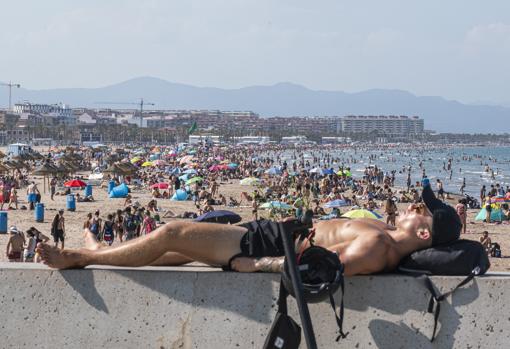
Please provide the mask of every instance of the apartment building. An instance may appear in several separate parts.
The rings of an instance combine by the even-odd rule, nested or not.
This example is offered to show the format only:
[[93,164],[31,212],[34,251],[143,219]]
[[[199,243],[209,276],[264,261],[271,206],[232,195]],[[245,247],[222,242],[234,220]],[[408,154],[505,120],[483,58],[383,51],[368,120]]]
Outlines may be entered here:
[[375,131],[390,135],[397,135],[420,134],[424,132],[424,121],[416,116],[411,117],[405,116],[346,116],[341,119],[341,131],[348,133],[370,133]]

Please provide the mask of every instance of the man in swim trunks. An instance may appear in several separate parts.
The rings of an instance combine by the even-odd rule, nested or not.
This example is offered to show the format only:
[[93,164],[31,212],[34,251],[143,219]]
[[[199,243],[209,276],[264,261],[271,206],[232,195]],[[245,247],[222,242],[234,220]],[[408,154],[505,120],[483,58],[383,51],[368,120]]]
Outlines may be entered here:
[[[45,264],[59,269],[84,267],[91,264],[135,267],[149,265],[157,265],[174,266],[196,261],[215,266],[230,266],[235,270],[243,272],[263,271],[268,272],[279,272],[283,263],[283,246],[273,224],[267,221],[259,221],[236,226],[211,223],[171,222],[157,229],[152,233],[115,247],[101,248],[94,239],[93,234],[87,233],[86,248],[61,251],[43,243],[37,248]],[[412,204],[400,215],[395,228],[373,219],[339,219],[314,223],[315,235],[314,240],[315,244],[337,252],[345,268],[345,275],[368,274],[393,270],[402,258],[417,250],[458,239],[460,232],[461,224],[454,209],[438,200],[434,195],[427,180],[424,187],[423,198],[427,206],[420,204]],[[310,244],[306,241],[302,247],[306,248]]]
[[6,253],[9,262],[23,262],[22,254],[25,242],[25,239],[21,233],[17,229],[15,226],[11,226],[9,230],[9,235],[10,233],[9,239],[7,244]]

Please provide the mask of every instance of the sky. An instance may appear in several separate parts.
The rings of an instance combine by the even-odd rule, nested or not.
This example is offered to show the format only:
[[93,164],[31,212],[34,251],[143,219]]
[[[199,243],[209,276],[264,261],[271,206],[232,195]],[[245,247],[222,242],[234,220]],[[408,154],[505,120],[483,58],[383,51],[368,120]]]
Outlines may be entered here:
[[0,81],[20,82],[27,89],[75,87],[100,87],[142,76],[152,76],[174,82],[200,86],[235,88],[256,85],[270,85],[280,82],[293,82],[312,89],[354,92],[377,88],[406,90],[417,95],[439,96],[467,103],[490,103],[510,105],[508,82],[510,78],[510,0],[477,1],[473,0],[355,0],[201,0],[95,0],[79,1],[57,0],[0,0]]

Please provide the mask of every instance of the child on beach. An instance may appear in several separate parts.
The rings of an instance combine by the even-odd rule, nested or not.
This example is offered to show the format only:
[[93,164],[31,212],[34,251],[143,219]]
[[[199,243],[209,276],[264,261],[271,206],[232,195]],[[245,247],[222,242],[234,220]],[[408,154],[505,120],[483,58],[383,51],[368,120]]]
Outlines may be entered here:
[[455,208],[457,213],[459,216],[463,227],[462,228],[462,233],[466,233],[467,224],[466,226],[467,219],[467,204],[466,199],[460,199],[457,204]]

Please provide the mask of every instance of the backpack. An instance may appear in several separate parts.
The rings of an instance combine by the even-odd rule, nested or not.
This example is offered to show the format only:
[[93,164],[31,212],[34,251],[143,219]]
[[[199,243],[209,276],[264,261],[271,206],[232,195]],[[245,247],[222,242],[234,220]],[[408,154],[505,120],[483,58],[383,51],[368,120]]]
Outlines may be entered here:
[[[434,328],[430,341],[432,342],[435,338],[441,302],[458,289],[471,281],[476,276],[485,274],[490,267],[490,264],[487,253],[480,242],[460,239],[444,245],[440,245],[417,251],[416,251],[401,261],[397,271],[414,276],[431,294],[427,311],[434,314]],[[467,276],[455,288],[441,295],[427,275],[448,275]]]
[[266,338],[263,349],[298,349],[301,341],[301,328],[287,313],[287,297],[289,295],[281,280],[278,302],[278,308],[276,316],[271,326],[270,332]]
[[113,233],[113,223],[107,224],[109,223],[105,223],[104,225],[103,234],[103,239],[106,241],[112,241],[113,239],[114,234]]
[[136,231],[138,225],[136,221],[136,219],[134,215],[127,215],[124,220],[126,228],[127,231],[130,232]]

